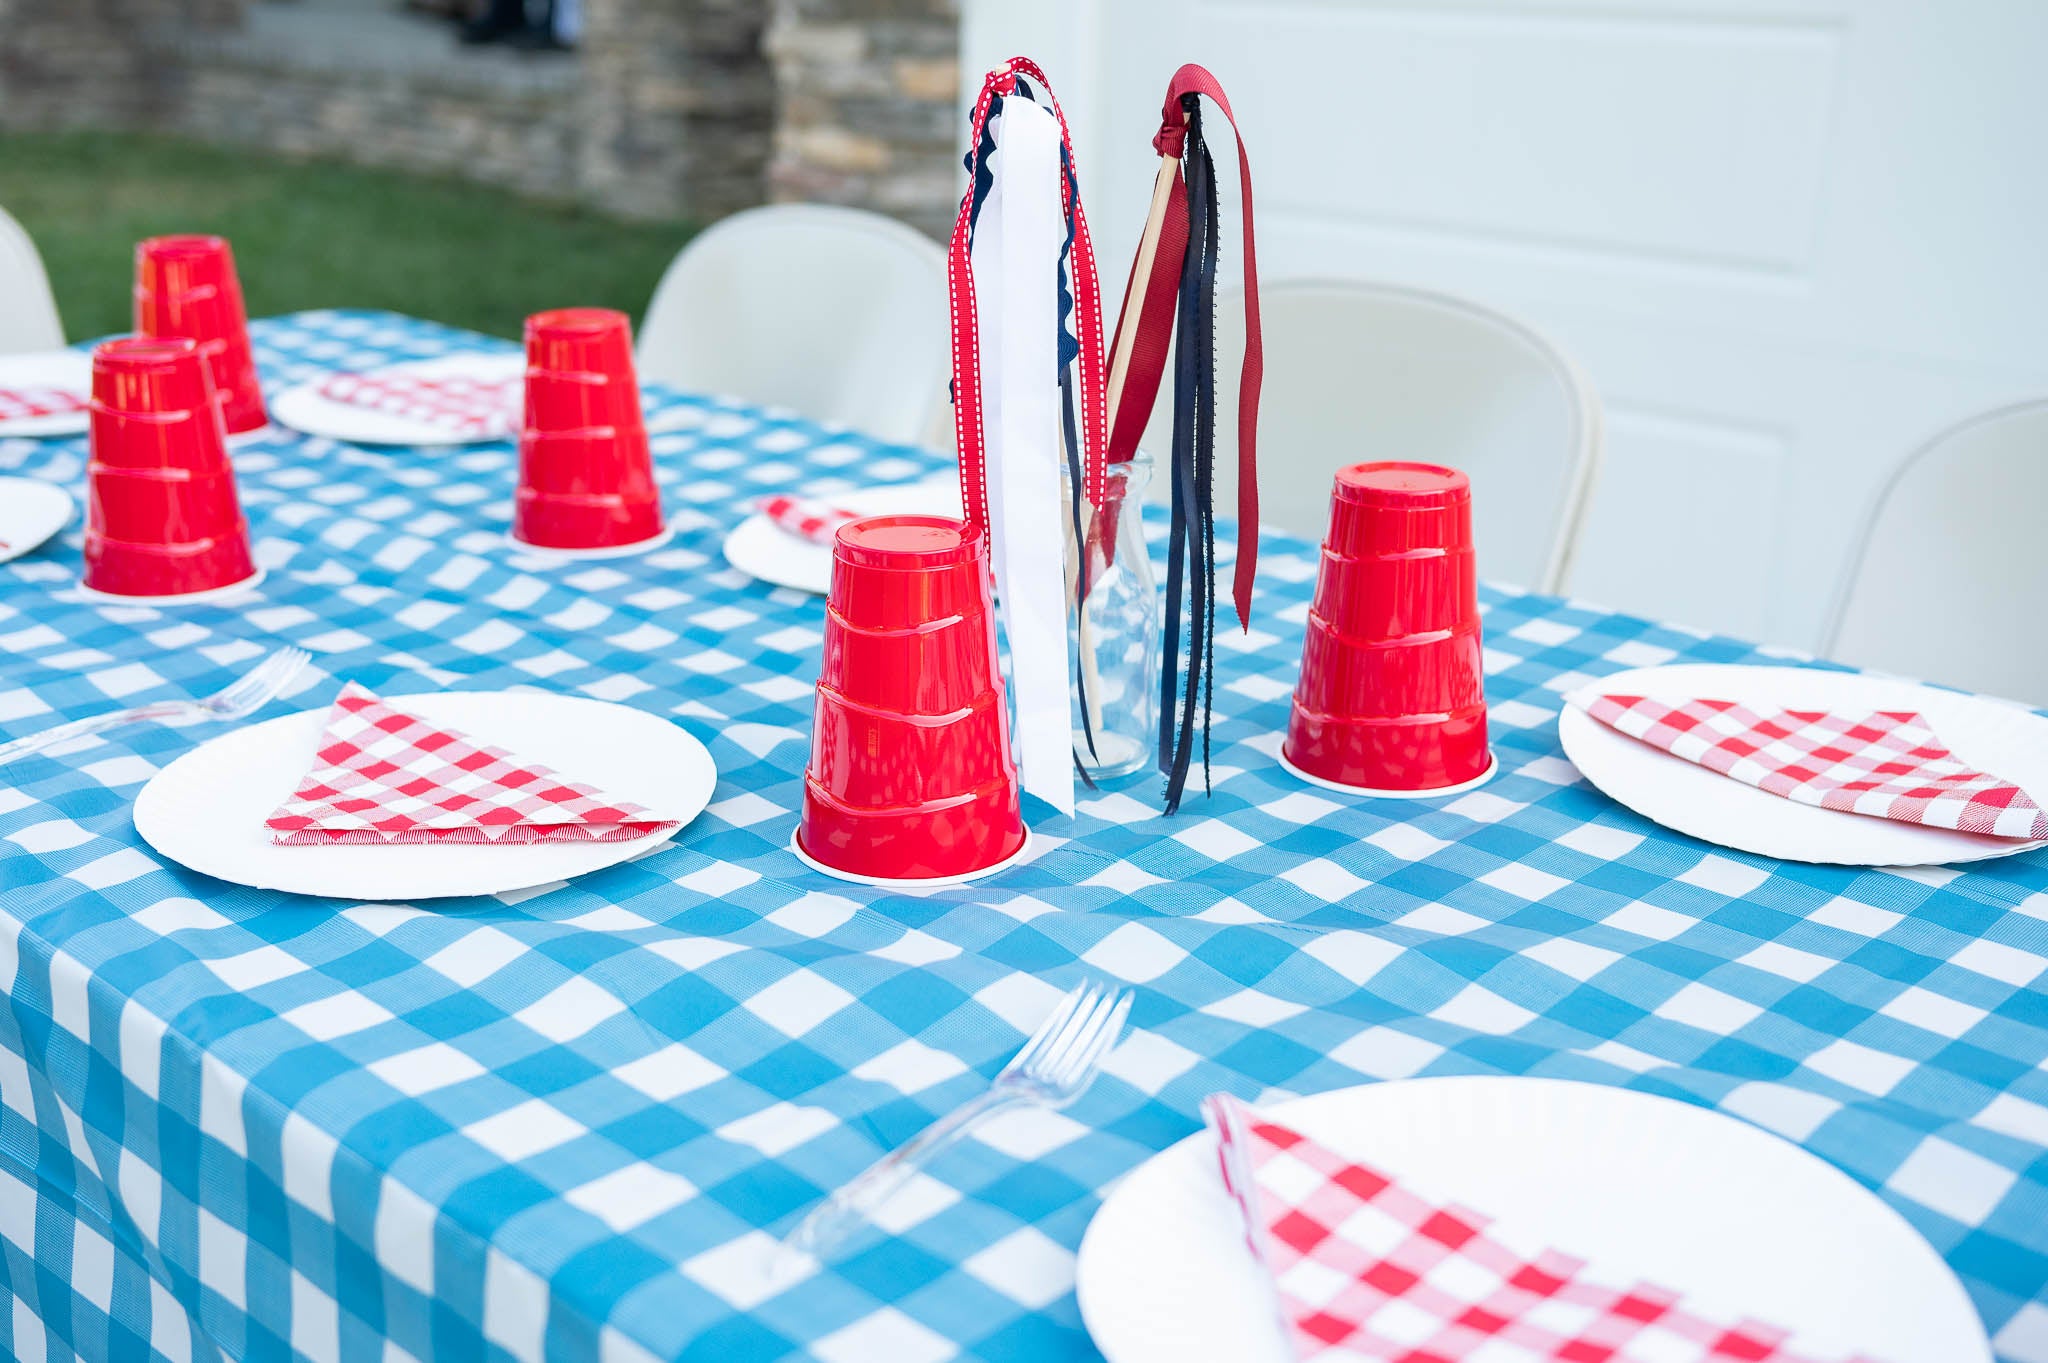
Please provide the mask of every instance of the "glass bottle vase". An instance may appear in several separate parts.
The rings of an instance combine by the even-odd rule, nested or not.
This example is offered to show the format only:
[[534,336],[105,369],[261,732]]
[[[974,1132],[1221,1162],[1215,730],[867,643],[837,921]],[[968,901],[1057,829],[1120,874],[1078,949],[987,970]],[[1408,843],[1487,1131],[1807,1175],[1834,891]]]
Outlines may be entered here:
[[1085,596],[1068,613],[1069,649],[1075,672],[1072,688],[1072,740],[1077,762],[1090,779],[1114,778],[1134,772],[1149,764],[1156,746],[1160,633],[1158,592],[1145,540],[1142,507],[1152,465],[1150,456],[1141,450],[1128,461],[1107,466],[1104,506],[1099,510],[1081,501],[1080,542],[1076,542],[1071,481],[1062,469],[1063,521],[1067,531],[1067,572],[1071,589],[1078,573],[1084,576]]

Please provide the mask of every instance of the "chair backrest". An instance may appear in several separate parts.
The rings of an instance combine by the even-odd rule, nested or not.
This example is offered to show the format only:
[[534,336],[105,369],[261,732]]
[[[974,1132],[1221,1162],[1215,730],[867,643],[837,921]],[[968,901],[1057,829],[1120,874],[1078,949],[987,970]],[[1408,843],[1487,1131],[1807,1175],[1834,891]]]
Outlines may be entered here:
[[701,233],[676,257],[656,289],[638,338],[638,370],[648,380],[794,410],[816,420],[843,424],[884,440],[912,444],[926,438],[946,397],[950,360],[945,253],[939,245],[908,227],[872,212],[822,205],[773,205],[736,213]]
[[61,322],[42,261],[30,237],[14,218],[0,209],[0,354],[53,350],[63,347],[64,339]]
[[1880,492],[1848,561],[1822,651],[1842,661],[2048,706],[2048,634],[2041,629],[2042,601],[2048,598],[2048,545],[2042,522],[2048,511],[2048,400],[2036,400],[1983,413],[1936,435],[1906,458]]
[[[1486,578],[1553,592],[1563,589],[1601,452],[1601,412],[1597,395],[1576,364],[1548,339],[1512,318],[1453,296],[1365,281],[1274,281],[1261,287],[1265,366],[1259,430],[1261,520],[1313,541],[1327,530],[1333,474],[1342,466],[1368,460],[1413,460],[1457,466],[1472,478],[1479,571]],[[1242,306],[1235,293],[1218,298],[1218,507],[1234,506],[1237,367],[1242,351]],[[1146,433],[1146,448],[1163,463],[1169,448],[1168,382]]]

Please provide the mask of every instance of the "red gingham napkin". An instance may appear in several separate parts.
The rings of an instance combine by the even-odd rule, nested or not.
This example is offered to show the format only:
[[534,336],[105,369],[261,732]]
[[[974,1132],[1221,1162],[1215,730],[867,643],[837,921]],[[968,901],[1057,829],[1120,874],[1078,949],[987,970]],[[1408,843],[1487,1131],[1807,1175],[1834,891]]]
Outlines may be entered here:
[[323,382],[318,393],[331,401],[364,407],[462,434],[490,434],[510,431],[519,420],[524,378],[480,379],[457,376],[429,377],[390,372],[376,374],[336,373]]
[[782,529],[812,542],[830,545],[841,527],[862,518],[862,514],[791,496],[777,495],[761,499],[757,504],[757,510]]
[[0,422],[78,413],[88,410],[89,403],[86,395],[65,389],[47,386],[30,386],[10,389],[0,387]]
[[1252,1251],[1272,1278],[1294,1351],[1302,1363],[1816,1363],[1817,1356],[1795,1350],[1786,1331],[1751,1321],[1718,1321],[1690,1307],[1679,1293],[1612,1275],[1558,1250],[1529,1242],[1470,1210],[1426,1198],[1367,1165],[1354,1163],[1225,1095],[1206,1101],[1204,1114],[1217,1136],[1224,1185],[1244,1216]]
[[1727,700],[1693,699],[1675,703],[1628,695],[1602,695],[1574,700],[1593,718],[1629,736],[1757,788],[1806,805],[1946,829],[2018,840],[2048,839],[2048,815],[2021,787],[1967,766],[1943,745],[1922,715],[1905,710],[1836,715],[1821,712],[1783,710],[1760,714]]
[[396,710],[356,683],[347,684],[330,712],[311,773],[266,822],[274,844],[615,842],[641,837],[675,826],[639,806],[610,798],[547,769]]

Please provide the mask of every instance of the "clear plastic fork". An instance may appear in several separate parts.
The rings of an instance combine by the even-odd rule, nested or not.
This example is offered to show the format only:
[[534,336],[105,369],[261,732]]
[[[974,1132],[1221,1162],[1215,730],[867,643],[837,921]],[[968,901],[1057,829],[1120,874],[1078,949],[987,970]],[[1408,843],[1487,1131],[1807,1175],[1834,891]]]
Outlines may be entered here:
[[902,1146],[882,1158],[813,1209],[783,1242],[788,1251],[820,1259],[837,1247],[936,1156],[993,1114],[1017,1107],[1064,1108],[1092,1083],[1103,1059],[1119,1040],[1133,999],[1130,991],[1090,981],[1068,993],[987,1090],[936,1121]]
[[143,721],[215,720],[224,722],[248,716],[282,692],[310,660],[311,654],[302,648],[288,646],[275,651],[238,680],[209,696],[196,700],[166,700],[77,720],[0,745],[0,765],[56,746],[76,738]]

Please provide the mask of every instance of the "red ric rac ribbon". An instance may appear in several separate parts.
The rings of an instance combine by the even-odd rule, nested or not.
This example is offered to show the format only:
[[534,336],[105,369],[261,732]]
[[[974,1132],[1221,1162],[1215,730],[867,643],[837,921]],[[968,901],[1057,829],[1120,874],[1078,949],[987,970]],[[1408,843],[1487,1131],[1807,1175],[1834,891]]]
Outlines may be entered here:
[[[1238,153],[1243,233],[1242,247],[1245,339],[1237,413],[1239,470],[1237,500],[1238,547],[1233,580],[1233,597],[1241,627],[1247,628],[1259,540],[1256,459],[1257,412],[1263,375],[1263,351],[1256,263],[1252,183],[1247,154],[1226,94],[1212,72],[1192,62],[1179,68],[1169,85],[1154,146],[1162,157],[1180,158],[1187,137],[1182,101],[1189,94],[1207,96],[1231,123]],[[1118,462],[1132,459],[1152,412],[1171,346],[1182,265],[1189,234],[1186,197],[1177,184],[1169,203],[1148,279],[1139,291],[1135,258],[1111,352],[1118,350],[1126,325],[1135,328],[1116,419],[1109,436],[1109,459]],[[1140,299],[1133,317],[1132,298]]]
[[[977,307],[969,248],[975,177],[980,171],[980,147],[993,98],[1016,94],[1016,76],[1025,75],[1043,91],[1057,120],[1070,166],[1073,162],[1072,142],[1064,115],[1040,67],[1020,55],[987,73],[972,119],[970,181],[950,240],[948,269],[956,433],[965,518],[971,532],[986,533],[989,527]],[[1074,222],[1073,279],[1078,333],[1083,432],[1083,489],[1089,503],[1099,508],[1105,498],[1105,453],[1108,448],[1106,378],[1103,359],[1103,315],[1096,259],[1083,209],[1066,176],[1062,176],[1062,203]]]

